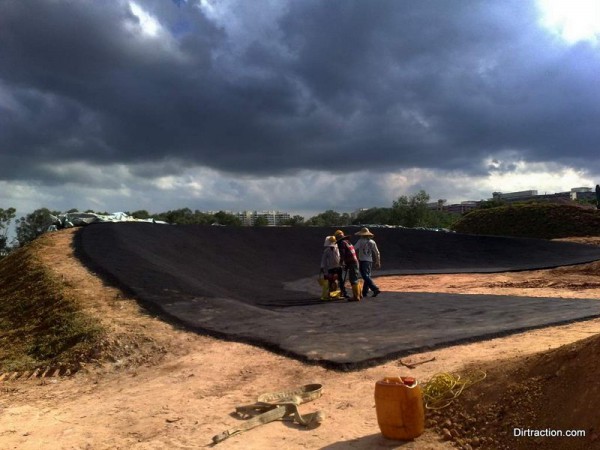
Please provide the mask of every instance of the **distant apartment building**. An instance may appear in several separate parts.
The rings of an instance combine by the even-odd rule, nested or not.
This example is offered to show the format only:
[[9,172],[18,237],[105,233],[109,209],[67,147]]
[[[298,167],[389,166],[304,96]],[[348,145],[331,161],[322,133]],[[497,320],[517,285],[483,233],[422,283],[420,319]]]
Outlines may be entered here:
[[243,225],[249,226],[253,226],[256,222],[259,217],[263,217],[266,219],[268,226],[278,226],[283,224],[283,223],[291,218],[290,214],[286,212],[278,211],[241,211],[233,214],[240,219]]
[[496,192],[493,193],[493,199],[502,200],[508,202],[512,202],[533,200],[537,201],[564,202],[582,200],[595,200],[595,192],[592,188],[584,187],[576,187],[566,192],[538,194],[537,190],[522,191],[506,193]]
[[440,199],[436,202],[428,203],[427,205],[430,209],[452,213],[459,214],[464,214],[478,207],[480,202],[476,201],[464,201],[460,203],[446,205],[447,199]]
[[[267,226],[279,226],[291,218],[290,213],[279,211],[253,211],[247,210],[235,212],[230,210],[222,211],[226,213],[234,216],[238,218],[244,226],[253,226],[259,217],[264,217],[267,221]],[[214,215],[220,211],[203,211],[204,213]]]
[[589,200],[596,201],[596,196],[595,191],[591,188],[585,187],[578,187],[570,189],[570,199],[574,201],[579,200]]
[[[579,200],[590,201],[595,200],[595,190],[588,187],[576,187],[567,192],[549,193],[539,194],[537,190],[529,190],[510,192],[492,192],[492,200],[500,200],[508,203],[530,201],[544,201],[560,203]],[[427,203],[428,208],[434,210],[450,212],[451,213],[464,214],[479,207],[481,201],[464,201],[459,203],[447,205],[447,199],[440,199],[435,202]]]
[[468,212],[477,208],[480,202],[476,201],[464,201],[457,204],[453,204],[445,206],[443,210],[450,213],[466,214]]
[[241,211],[243,212],[239,212],[235,213],[236,217],[240,219],[242,223],[242,225],[248,226],[252,226],[253,225],[255,220],[256,220],[256,211]]
[[434,210],[443,211],[446,206],[447,199],[438,199],[437,202],[431,202],[427,204],[427,208]]
[[515,201],[521,201],[531,199],[538,196],[538,190],[527,190],[525,191],[521,191],[505,193],[499,192],[493,192],[492,195],[494,200]]

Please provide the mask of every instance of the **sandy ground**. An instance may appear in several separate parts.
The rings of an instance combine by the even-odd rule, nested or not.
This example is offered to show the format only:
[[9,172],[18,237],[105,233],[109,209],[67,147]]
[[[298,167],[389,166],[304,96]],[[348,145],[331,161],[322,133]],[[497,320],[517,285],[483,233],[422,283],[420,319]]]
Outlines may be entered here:
[[[390,441],[382,437],[377,424],[373,394],[375,382],[385,376],[410,375],[424,381],[437,372],[454,372],[469,364],[477,366],[505,358],[521,357],[560,346],[600,333],[600,319],[532,331],[482,342],[456,346],[410,356],[356,372],[343,373],[301,363],[246,344],[224,341],[180,330],[143,312],[135,302],[113,288],[106,286],[73,258],[71,246],[72,230],[53,234],[44,258],[88,310],[102,318],[111,330],[113,342],[120,351],[115,351],[111,363],[92,364],[71,377],[5,381],[0,384],[0,449],[190,449],[210,447],[213,436],[241,423],[232,413],[236,405],[253,403],[259,394],[318,382],[324,386],[322,398],[300,406],[301,413],[321,410],[326,418],[318,428],[306,429],[284,422],[274,422],[232,437],[216,446],[221,449],[262,449],[269,448],[304,449],[454,449],[430,429],[413,442]],[[514,295],[600,298],[600,272],[597,262],[571,268],[503,274],[401,277],[383,277],[377,280],[382,290],[510,294]],[[434,359],[411,368],[404,365]]]

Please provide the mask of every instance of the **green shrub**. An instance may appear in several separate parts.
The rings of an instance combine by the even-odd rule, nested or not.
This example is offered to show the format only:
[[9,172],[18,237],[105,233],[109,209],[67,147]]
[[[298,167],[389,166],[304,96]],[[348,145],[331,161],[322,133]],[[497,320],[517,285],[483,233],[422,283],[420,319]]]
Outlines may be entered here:
[[81,361],[89,359],[96,351],[102,332],[100,322],[83,312],[75,300],[70,297],[66,288],[50,274],[45,266],[36,258],[36,251],[40,251],[44,243],[36,241],[16,251],[0,261],[0,371],[18,371],[50,366],[75,366]]
[[575,236],[595,236],[600,235],[600,211],[593,209],[570,205],[564,205],[548,203],[534,203],[532,204],[513,204],[487,209],[478,209],[470,212],[452,226],[452,230],[463,233],[472,234],[513,236],[551,239]]

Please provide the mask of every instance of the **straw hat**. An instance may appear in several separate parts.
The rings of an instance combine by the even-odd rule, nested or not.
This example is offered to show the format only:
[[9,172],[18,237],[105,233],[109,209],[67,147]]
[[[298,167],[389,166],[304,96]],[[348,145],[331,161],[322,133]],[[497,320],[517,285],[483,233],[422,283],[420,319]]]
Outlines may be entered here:
[[336,239],[339,240],[345,237],[345,235],[343,231],[341,230],[336,230],[334,234]]
[[358,236],[365,236],[372,237],[375,235],[369,231],[368,228],[364,227],[358,232],[354,234]]
[[332,247],[336,246],[336,240],[335,236],[328,236],[325,238],[324,247]]

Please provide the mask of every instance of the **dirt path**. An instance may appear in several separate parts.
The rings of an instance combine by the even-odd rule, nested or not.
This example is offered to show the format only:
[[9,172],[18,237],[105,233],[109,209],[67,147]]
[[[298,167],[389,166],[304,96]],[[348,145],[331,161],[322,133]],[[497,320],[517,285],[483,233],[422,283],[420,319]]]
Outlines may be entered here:
[[[520,357],[552,348],[600,333],[600,319],[532,331],[502,338],[423,353],[352,373],[341,373],[301,363],[246,344],[227,342],[179,330],[146,314],[116,290],[105,286],[74,259],[70,245],[72,231],[52,234],[51,244],[43,256],[64,282],[71,286],[87,309],[102,317],[111,328],[122,349],[114,355],[114,362],[82,371],[71,377],[0,383],[0,448],[13,449],[189,449],[210,447],[212,436],[240,423],[231,414],[236,405],[252,403],[260,393],[311,383],[323,383],[325,392],[319,400],[300,406],[301,412],[322,410],[327,418],[319,428],[307,430],[281,422],[272,423],[231,438],[215,447],[222,449],[263,449],[267,448],[346,449],[398,448],[407,449],[454,449],[430,430],[415,441],[405,444],[387,440],[380,435],[376,420],[373,396],[375,382],[382,377],[409,374],[423,380],[440,371],[456,371],[468,363],[481,364],[503,358]],[[596,265],[587,265],[558,271],[536,271],[533,278],[526,273],[495,275],[499,279],[457,276],[431,279],[408,277],[379,279],[382,288],[407,290],[409,284],[442,292],[446,289],[492,289],[495,294],[509,287],[483,286],[492,283],[521,283],[534,278],[542,283],[561,281],[563,286],[517,287],[521,295],[554,295],[571,292],[568,286],[595,275]],[[600,288],[578,289],[577,294],[589,293],[592,298],[600,298]],[[436,359],[410,369],[401,364],[430,359]]]

